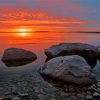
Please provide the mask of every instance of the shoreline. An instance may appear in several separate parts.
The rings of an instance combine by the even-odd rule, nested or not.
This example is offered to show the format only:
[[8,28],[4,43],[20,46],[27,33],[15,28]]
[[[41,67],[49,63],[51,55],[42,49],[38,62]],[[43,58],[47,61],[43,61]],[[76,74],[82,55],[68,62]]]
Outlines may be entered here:
[[[35,64],[37,65],[31,64],[21,67],[14,68],[14,67],[10,69],[8,67],[9,71],[5,70],[4,73],[1,69],[0,78],[0,100],[99,100],[100,98],[100,80],[96,80],[96,82],[89,85],[81,85],[81,86],[73,84],[67,84],[67,83],[55,80],[52,79],[48,77],[48,79],[47,79],[40,74],[39,69],[35,69],[37,68],[41,68],[41,65]],[[100,66],[99,64],[98,67]],[[46,63],[45,61],[44,63]],[[11,72],[12,71],[14,72]]]

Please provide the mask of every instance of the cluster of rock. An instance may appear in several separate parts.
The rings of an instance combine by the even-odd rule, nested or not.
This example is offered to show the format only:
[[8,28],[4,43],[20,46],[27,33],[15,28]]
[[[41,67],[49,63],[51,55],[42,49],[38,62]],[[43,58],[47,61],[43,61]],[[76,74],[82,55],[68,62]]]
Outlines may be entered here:
[[92,84],[88,89],[88,90],[94,92],[91,94],[95,97],[100,97],[100,81],[98,80],[99,81],[95,84]]
[[97,47],[87,44],[79,43],[60,43],[62,44],[52,46],[49,48],[45,50],[45,54],[47,55],[47,59],[49,59],[60,56],[76,55],[78,55],[84,57],[88,64],[92,67],[94,67],[96,65],[97,61],[97,50],[98,52]]
[[95,75],[93,74],[92,69],[96,65],[98,56],[98,48],[94,46],[88,45],[90,44],[76,43],[60,43],[62,44],[52,46],[49,48],[45,50],[45,54],[47,55],[47,59],[50,61],[48,61],[44,64],[40,70],[41,74],[44,75],[51,77],[55,79],[61,80],[65,82],[68,82],[78,84],[87,85],[85,84],[90,84],[96,81]]
[[[97,47],[87,44],[81,43],[62,43],[60,44],[51,46],[51,47],[45,50],[45,53],[47,57],[47,62],[41,67],[40,72],[43,75],[45,75],[54,79],[56,79],[71,83],[80,84],[90,84],[94,82],[95,82],[96,79],[94,73],[93,73],[91,68],[94,68],[97,63],[97,58],[98,60],[100,56],[100,50],[99,46]],[[7,66],[17,66],[17,64],[21,64],[22,65],[26,63],[29,63],[33,61],[37,58],[36,54],[33,53],[33,52],[22,49],[14,48],[10,48],[6,50],[5,51],[2,60]]]
[[[29,91],[28,92],[29,94],[30,90],[32,94],[35,93],[34,98],[29,99],[30,98],[30,96],[25,94],[23,97],[28,98],[28,99],[23,99],[24,100],[89,100],[89,99],[93,100],[97,100],[98,97],[100,100],[100,82],[97,82],[95,75],[92,70],[92,68],[94,68],[97,63],[97,59],[99,59],[100,61],[100,47],[96,47],[88,44],[78,43],[60,43],[62,44],[52,46],[44,51],[47,57],[47,59],[43,66],[42,65],[38,72],[35,70],[32,71],[32,75],[31,72],[25,72],[25,77],[24,75],[19,76],[21,77],[24,76],[24,82],[28,83],[22,88],[28,87]],[[8,65],[8,63],[16,62],[15,63],[26,61],[25,62],[29,61],[33,61],[37,58],[36,54],[32,53],[32,52],[21,49],[14,48],[10,48],[10,49],[5,50],[2,60],[4,62]],[[14,100],[22,100],[22,99],[19,99],[22,98],[19,94],[17,98],[17,95]],[[79,91],[79,86],[82,86]],[[44,80],[41,76],[41,74],[44,78]],[[17,88],[20,86],[14,86]],[[17,78],[20,83],[19,79],[21,78]],[[57,87],[55,86],[59,86],[62,88]],[[49,81],[47,80],[46,79],[46,78],[50,80]],[[23,81],[21,84],[23,86]],[[59,85],[60,81],[62,83]],[[87,88],[84,90],[85,86]],[[55,83],[54,85],[54,81],[56,81]],[[12,84],[14,83],[10,83],[10,85]],[[1,85],[2,83],[2,82],[0,83]],[[74,88],[77,87],[77,89]],[[0,90],[1,91],[3,91],[4,90]],[[15,92],[14,92],[15,94],[17,93]],[[52,84],[51,82],[52,79]],[[70,86],[71,84],[71,88]]]

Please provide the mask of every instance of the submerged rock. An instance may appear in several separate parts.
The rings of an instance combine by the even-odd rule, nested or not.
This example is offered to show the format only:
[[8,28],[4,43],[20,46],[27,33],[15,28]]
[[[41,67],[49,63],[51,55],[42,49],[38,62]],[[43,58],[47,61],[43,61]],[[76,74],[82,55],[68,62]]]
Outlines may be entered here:
[[84,59],[84,58],[81,57],[77,55],[72,55],[74,56],[70,56],[58,57],[54,58],[44,64],[40,70],[41,74],[45,76],[48,76],[54,79],[57,79],[61,81],[73,83],[78,84],[85,85],[90,84],[94,82],[95,82],[95,77],[91,70],[90,66],[88,65]]
[[9,48],[8,50],[7,48],[4,52],[4,56],[3,54],[2,61],[8,66],[13,66],[24,65],[34,61],[34,59],[35,61],[37,57],[36,54],[33,53],[33,52],[22,49],[16,48]]
[[54,45],[49,48],[45,50],[45,53],[47,57],[47,61],[51,59],[52,58],[61,56],[72,55],[78,55],[84,57],[88,64],[92,67],[94,67],[96,65],[97,61],[97,51],[98,51],[96,47],[93,46],[88,44],[78,43],[62,43],[58,45]]

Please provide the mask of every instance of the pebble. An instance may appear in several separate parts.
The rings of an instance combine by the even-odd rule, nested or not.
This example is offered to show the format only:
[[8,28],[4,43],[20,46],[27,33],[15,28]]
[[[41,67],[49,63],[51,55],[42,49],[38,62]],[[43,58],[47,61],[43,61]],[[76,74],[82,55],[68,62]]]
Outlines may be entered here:
[[74,92],[76,90],[72,87],[71,86],[69,90],[72,92]]
[[100,85],[100,82],[97,83]]
[[[72,85],[65,85],[62,90],[64,90],[61,95],[61,99],[57,98],[58,99],[55,99],[55,96],[54,99],[52,97],[51,99],[54,100],[97,100],[98,97],[99,99],[100,95],[100,82],[96,84],[92,84],[92,85],[88,87],[89,86],[83,87],[79,87],[79,89],[77,85],[76,87]],[[9,97],[3,98],[1,96],[0,100],[39,100],[40,97],[42,99],[40,100],[44,100],[46,95],[45,94],[43,95],[37,95],[37,93],[33,95],[33,92],[32,94],[28,94],[26,91],[26,93],[20,92],[22,93],[13,92],[12,97],[7,98]],[[46,99],[49,100],[49,97]],[[62,85],[61,83],[60,87]]]
[[81,93],[77,95],[78,100],[82,98],[83,98],[83,93],[82,95]]
[[11,100],[11,98],[3,98],[0,100]]
[[88,96],[87,94],[86,99],[90,100],[93,99],[93,96],[89,95]]
[[27,97],[29,95],[26,93],[23,93],[18,95],[21,97]]
[[76,100],[76,96],[71,96],[71,100]]
[[12,98],[12,100],[20,100],[20,98],[19,97],[16,97]]
[[95,97],[100,97],[100,94],[96,92],[94,92],[93,95]]
[[87,91],[87,94],[90,95],[91,95],[91,91]]

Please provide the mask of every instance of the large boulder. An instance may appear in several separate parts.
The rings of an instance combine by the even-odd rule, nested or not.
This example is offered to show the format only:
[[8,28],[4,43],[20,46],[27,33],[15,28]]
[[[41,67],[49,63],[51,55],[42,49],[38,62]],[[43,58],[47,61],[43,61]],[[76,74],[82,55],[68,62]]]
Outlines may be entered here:
[[62,43],[58,45],[54,45],[49,48],[45,50],[45,53],[47,57],[47,61],[51,59],[52,58],[61,56],[72,55],[78,55],[84,57],[88,64],[92,67],[94,67],[96,65],[97,61],[97,51],[98,51],[96,47],[88,44],[78,43]]
[[[5,64],[9,66],[11,63],[12,67],[13,65],[17,66],[17,64],[19,65],[23,65],[31,62],[35,60],[36,60],[37,57],[36,54],[33,53],[33,52],[22,49],[16,48],[9,48],[5,50],[3,55],[2,60]],[[17,62],[18,63],[16,63],[16,62]]]
[[95,77],[91,70],[90,66],[87,64],[83,57],[81,57],[77,55],[72,55],[74,56],[70,56],[58,57],[52,59],[47,62],[41,67],[40,72],[42,75],[50,77],[54,79],[63,80],[61,81],[68,82],[78,84],[87,85],[85,84],[90,84],[95,81]]

